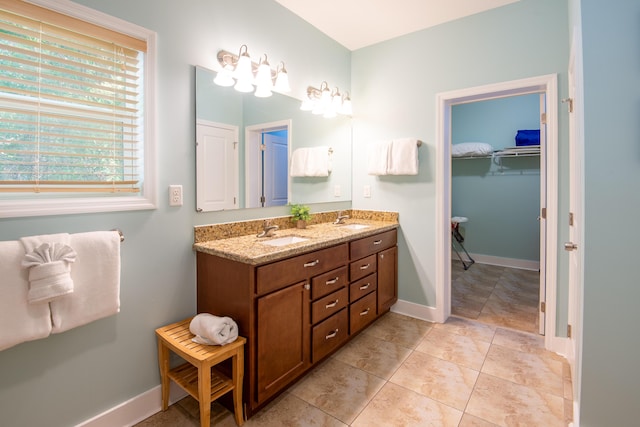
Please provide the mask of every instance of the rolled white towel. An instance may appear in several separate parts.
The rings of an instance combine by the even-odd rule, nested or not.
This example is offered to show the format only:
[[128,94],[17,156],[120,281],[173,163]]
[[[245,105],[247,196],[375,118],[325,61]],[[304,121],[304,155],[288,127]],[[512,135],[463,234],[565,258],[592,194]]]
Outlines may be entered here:
[[199,344],[214,345],[224,345],[235,341],[238,336],[238,328],[236,322],[232,319],[228,317],[220,317],[207,313],[202,313],[195,316],[190,323],[190,331],[196,336],[191,340]]

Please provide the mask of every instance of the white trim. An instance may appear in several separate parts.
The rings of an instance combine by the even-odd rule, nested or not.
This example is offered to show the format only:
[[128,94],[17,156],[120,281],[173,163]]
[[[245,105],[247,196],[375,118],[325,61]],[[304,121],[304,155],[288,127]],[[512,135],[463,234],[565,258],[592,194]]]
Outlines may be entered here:
[[438,315],[437,310],[433,307],[423,305],[407,301],[402,300],[398,300],[391,308],[392,312],[427,321],[432,322],[443,323],[438,320]]
[[547,284],[547,307],[545,327],[545,347],[549,349],[563,347],[556,342],[557,243],[557,221],[558,151],[557,74],[541,76],[440,93],[436,95],[436,230],[436,319],[443,322],[451,315],[451,249],[451,237],[450,228],[451,206],[450,198],[451,178],[450,136],[451,130],[450,118],[452,105],[525,94],[545,92],[547,119],[547,220],[546,258]]
[[[81,423],[76,425],[76,427],[98,427],[131,426],[161,411],[161,386],[157,386],[118,405]],[[169,403],[170,405],[180,400],[188,395],[186,391],[179,387],[174,382],[170,382],[170,396]]]
[[54,198],[39,200],[33,199],[16,199],[0,200],[0,218],[105,212],[157,209],[156,145],[156,110],[157,34],[153,31],[93,9],[67,0],[28,0],[28,2],[128,35],[146,41],[147,45],[147,52],[145,56],[144,81],[145,85],[144,116],[144,174],[140,196],[116,197]]
[[[517,259],[470,253],[471,258],[478,264],[485,264],[505,267],[537,271],[540,269],[540,265],[539,261],[529,260]],[[457,256],[452,253],[451,256],[453,260],[457,260]]]

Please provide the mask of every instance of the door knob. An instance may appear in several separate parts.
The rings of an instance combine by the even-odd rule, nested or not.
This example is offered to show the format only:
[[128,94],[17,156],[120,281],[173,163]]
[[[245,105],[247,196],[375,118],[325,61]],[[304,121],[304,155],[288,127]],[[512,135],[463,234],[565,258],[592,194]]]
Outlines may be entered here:
[[576,244],[572,242],[565,242],[564,245],[564,249],[567,251],[572,251],[577,249],[578,248],[577,244]]

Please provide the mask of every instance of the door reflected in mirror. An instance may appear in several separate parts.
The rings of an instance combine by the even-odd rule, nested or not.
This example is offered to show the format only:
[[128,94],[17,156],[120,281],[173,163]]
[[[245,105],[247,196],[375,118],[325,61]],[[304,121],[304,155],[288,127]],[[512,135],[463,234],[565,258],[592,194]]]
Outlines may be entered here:
[[290,121],[284,121],[260,124],[247,127],[245,135],[246,147],[245,153],[246,157],[246,208],[277,206],[287,205],[289,198],[289,182],[288,165],[290,141],[289,136]]
[[[250,93],[241,93],[227,87],[214,85],[215,71],[196,66],[196,111],[197,127],[196,172],[197,208],[198,212],[284,205],[288,203],[317,203],[351,201],[351,121],[349,117],[324,118],[299,109],[300,101],[288,96],[275,93],[270,98],[259,98]],[[333,152],[331,159],[331,173],[325,177],[291,177],[289,173],[291,154],[296,148],[330,146]],[[215,140],[202,141],[201,129],[202,124],[227,129],[234,134],[233,141]]]

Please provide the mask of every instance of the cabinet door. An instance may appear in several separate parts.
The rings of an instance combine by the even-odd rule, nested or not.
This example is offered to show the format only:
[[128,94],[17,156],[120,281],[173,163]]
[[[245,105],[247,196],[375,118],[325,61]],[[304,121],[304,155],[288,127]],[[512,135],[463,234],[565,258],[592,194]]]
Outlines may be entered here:
[[395,246],[378,253],[377,265],[378,271],[377,283],[378,307],[378,316],[391,308],[390,307],[397,301],[397,247]]
[[308,367],[310,363],[310,328],[309,319],[310,291],[305,288],[304,281],[257,299],[257,398],[258,402],[262,402],[288,384]]

